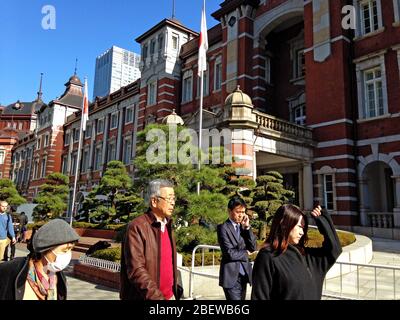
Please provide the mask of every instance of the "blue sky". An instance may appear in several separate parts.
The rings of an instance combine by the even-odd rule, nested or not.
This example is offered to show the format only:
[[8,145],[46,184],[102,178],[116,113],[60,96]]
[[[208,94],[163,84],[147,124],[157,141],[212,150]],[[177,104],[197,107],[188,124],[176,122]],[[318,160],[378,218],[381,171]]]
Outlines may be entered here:
[[[140,53],[140,48],[134,39],[165,18],[170,18],[172,10],[172,0],[149,0],[145,1],[131,0],[22,0],[1,0],[0,5],[0,105],[7,105],[19,99],[23,101],[31,101],[35,99],[39,84],[40,72],[44,72],[43,85],[43,98],[46,103],[64,93],[64,84],[73,73],[75,65],[75,58],[78,58],[78,75],[83,82],[83,77],[88,76],[89,92],[89,97],[92,97],[94,74],[95,58],[113,45]],[[202,0],[175,0],[175,16],[186,26],[196,31],[200,30]],[[56,16],[56,30],[46,30],[42,28],[42,21],[45,16],[41,10],[46,5],[51,5],[55,8]],[[209,15],[218,9],[223,0],[206,0],[207,22],[207,27],[210,28],[219,22]]]

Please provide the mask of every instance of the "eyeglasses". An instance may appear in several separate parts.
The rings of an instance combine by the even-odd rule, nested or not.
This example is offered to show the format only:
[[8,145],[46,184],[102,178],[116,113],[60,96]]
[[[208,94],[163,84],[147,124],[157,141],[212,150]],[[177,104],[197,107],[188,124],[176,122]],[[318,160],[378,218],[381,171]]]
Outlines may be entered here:
[[171,198],[166,198],[161,196],[157,196],[157,198],[160,198],[164,200],[169,203],[175,203],[176,199],[175,197]]

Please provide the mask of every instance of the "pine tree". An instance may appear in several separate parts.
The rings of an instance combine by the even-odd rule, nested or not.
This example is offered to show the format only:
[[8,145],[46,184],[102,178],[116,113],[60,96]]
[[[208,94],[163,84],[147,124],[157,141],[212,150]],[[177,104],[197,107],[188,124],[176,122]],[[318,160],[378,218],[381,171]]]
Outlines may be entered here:
[[33,213],[33,217],[35,221],[41,221],[56,218],[62,215],[66,211],[67,207],[67,202],[69,190],[69,178],[65,175],[61,173],[51,173],[46,178],[46,182],[40,187],[40,191],[38,195],[34,198],[33,202],[38,204],[34,209]]
[[0,201],[7,201],[8,204],[13,206],[17,206],[21,204],[26,203],[26,199],[21,196],[16,188],[15,184],[10,180],[8,179],[0,179]]

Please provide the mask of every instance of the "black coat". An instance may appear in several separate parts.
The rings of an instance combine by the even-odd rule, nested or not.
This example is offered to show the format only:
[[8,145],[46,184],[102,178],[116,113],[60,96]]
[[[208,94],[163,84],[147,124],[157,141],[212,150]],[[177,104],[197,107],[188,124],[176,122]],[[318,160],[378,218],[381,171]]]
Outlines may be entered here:
[[[29,261],[28,257],[19,257],[7,262],[0,264],[0,300],[22,300],[25,292],[25,285],[27,278],[29,270]],[[61,272],[57,272],[57,300],[66,300],[67,295],[66,280],[65,275]]]
[[247,251],[252,252],[256,250],[256,238],[251,229],[247,230],[241,229],[241,236],[238,238],[233,225],[228,218],[226,222],[217,226],[217,232],[218,240],[222,253],[222,258],[220,266],[219,285],[225,288],[232,288],[237,280],[239,275],[239,268],[241,263],[249,278],[251,284],[252,270],[251,264],[249,261]]
[[277,256],[270,248],[264,248],[259,252],[254,265],[253,276],[252,300],[317,300],[321,299],[323,282],[326,274],[333,265],[341,253],[342,249],[332,221],[328,214],[324,213],[319,217],[315,218],[316,223],[320,232],[324,237],[323,247],[319,248],[306,248],[306,254],[302,255],[296,246],[290,245],[284,253]]

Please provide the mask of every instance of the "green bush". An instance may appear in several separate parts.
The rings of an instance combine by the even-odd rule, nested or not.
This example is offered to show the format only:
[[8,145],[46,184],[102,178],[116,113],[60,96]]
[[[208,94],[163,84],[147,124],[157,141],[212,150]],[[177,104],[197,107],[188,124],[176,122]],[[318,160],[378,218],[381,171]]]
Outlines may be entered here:
[[38,222],[32,223],[28,223],[26,227],[27,227],[27,230],[31,230],[35,228],[39,228],[43,225],[49,221],[40,221]]
[[192,225],[187,227],[182,227],[176,231],[176,246],[178,252],[191,252],[198,245],[203,244],[214,245],[218,245],[217,237],[217,233],[214,229],[210,229],[197,225]]
[[73,222],[72,226],[75,228],[81,228],[94,229],[99,225],[97,224],[87,222]]
[[92,257],[109,261],[118,262],[120,262],[121,258],[121,247],[117,247],[113,248],[109,248],[96,251],[90,255]]
[[[182,260],[183,266],[189,267],[191,266],[192,258],[192,254],[190,253],[182,253],[183,261]],[[212,265],[213,263],[213,252],[205,252],[204,255],[204,264],[205,266]],[[220,251],[216,250],[214,252],[214,265],[219,265],[221,261],[222,256]],[[203,253],[199,252],[195,254],[195,266],[201,266],[202,264],[202,254]]]

